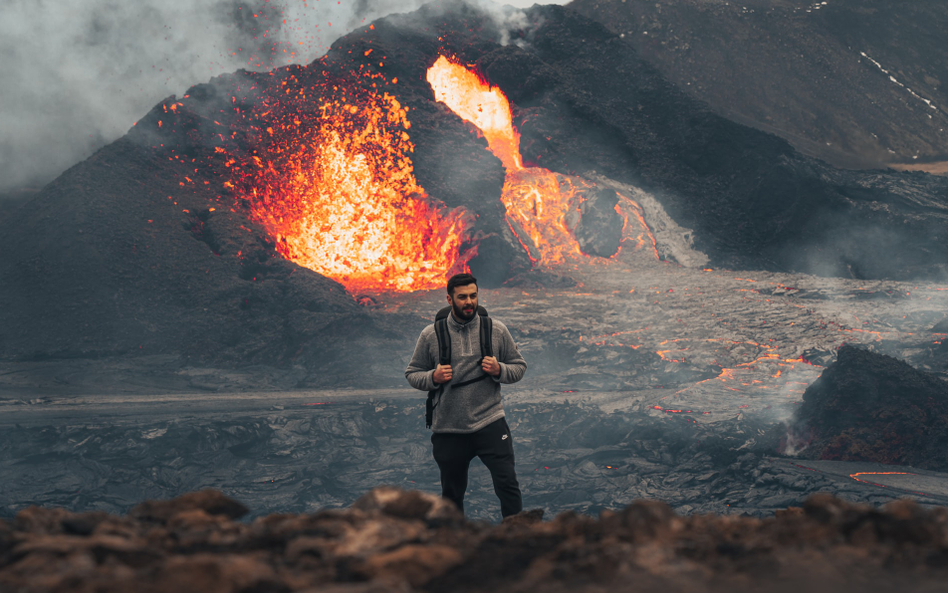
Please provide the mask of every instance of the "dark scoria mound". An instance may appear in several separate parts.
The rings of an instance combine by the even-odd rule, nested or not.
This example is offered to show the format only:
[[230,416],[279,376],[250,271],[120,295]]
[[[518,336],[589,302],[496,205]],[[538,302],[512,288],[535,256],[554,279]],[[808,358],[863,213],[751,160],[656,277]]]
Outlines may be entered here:
[[496,526],[466,522],[451,504],[429,494],[379,486],[347,509],[328,510],[309,515],[270,515],[247,524],[234,521],[247,509],[211,490],[189,494],[173,500],[144,503],[123,517],[99,512],[76,514],[62,509],[26,508],[10,523],[0,521],[0,588],[28,593],[54,591],[221,593],[264,591],[410,592],[415,591],[501,592],[658,591],[797,591],[801,586],[816,592],[936,591],[943,587],[948,561],[948,510],[925,510],[910,501],[897,501],[880,510],[821,495],[812,496],[802,508],[790,509],[770,519],[710,515],[681,517],[661,502],[638,501],[617,512],[604,511],[598,519],[566,512],[545,523],[541,511],[528,511]]
[[682,0],[667,3],[617,0],[575,0],[569,6],[613,29],[673,82],[726,117],[782,136],[798,149],[842,166],[879,167],[895,162],[945,161],[948,157],[948,114],[943,110],[948,101],[948,46],[944,42],[944,32],[948,26],[948,5],[938,0],[897,3],[881,0],[833,0],[825,3],[808,0],[721,2]]
[[389,335],[336,283],[278,257],[264,232],[238,213],[223,210],[210,191],[181,189],[176,172],[164,165],[151,148],[125,138],[105,148],[80,165],[73,167],[18,210],[0,234],[0,303],[0,357],[27,360],[58,358],[97,358],[127,354],[184,354],[187,360],[208,360],[223,364],[288,364],[297,359],[323,362],[325,368],[353,353],[342,347],[355,341],[386,340]]
[[799,439],[813,439],[800,455],[807,458],[858,461],[874,461],[943,471],[948,468],[948,383],[932,374],[916,370],[904,362],[849,345],[842,345],[838,351],[838,357],[804,393],[802,406],[798,410],[792,431]]

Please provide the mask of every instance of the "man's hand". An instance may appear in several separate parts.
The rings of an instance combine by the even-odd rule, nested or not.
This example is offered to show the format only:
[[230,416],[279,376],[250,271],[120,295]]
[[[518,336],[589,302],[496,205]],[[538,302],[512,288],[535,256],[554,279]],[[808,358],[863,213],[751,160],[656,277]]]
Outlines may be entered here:
[[436,384],[442,384],[450,382],[452,378],[452,367],[449,365],[441,365],[439,364],[436,368],[433,375],[433,379]]
[[485,356],[482,360],[481,365],[483,371],[490,375],[494,377],[499,377],[501,370],[500,365],[496,358],[491,356]]

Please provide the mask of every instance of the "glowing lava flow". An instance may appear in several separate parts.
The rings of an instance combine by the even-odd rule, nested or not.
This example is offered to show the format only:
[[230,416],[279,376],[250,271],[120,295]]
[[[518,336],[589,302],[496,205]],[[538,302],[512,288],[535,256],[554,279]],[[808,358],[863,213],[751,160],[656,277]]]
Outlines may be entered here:
[[[506,208],[506,218],[511,230],[526,250],[534,264],[559,264],[567,261],[586,258],[572,233],[579,218],[578,213],[585,198],[584,191],[595,189],[595,184],[584,179],[569,177],[541,168],[524,168],[519,150],[520,136],[513,126],[510,105],[502,91],[491,86],[478,75],[441,55],[427,72],[427,79],[437,98],[462,118],[476,126],[487,140],[490,151],[500,159],[507,172],[501,198]],[[655,251],[655,240],[645,223],[641,207],[629,198],[617,193],[619,201],[615,209],[624,222],[620,249],[637,249],[649,244]]]
[[510,105],[506,97],[500,89],[491,86],[475,73],[441,56],[427,72],[427,80],[434,92],[436,100],[443,102],[462,118],[474,124],[484,135],[493,154],[499,158],[508,172],[523,169],[519,148],[519,134],[513,129]]
[[263,224],[277,239],[277,250],[287,259],[336,280],[352,292],[365,289],[406,291],[441,287],[449,274],[465,270],[467,259],[460,252],[474,218],[462,208],[450,210],[430,199],[416,183],[410,155],[414,148],[407,132],[410,126],[406,111],[393,96],[368,91],[324,99],[313,120],[302,122],[294,115],[266,122],[262,136],[268,147],[263,157],[253,156],[251,167],[244,167],[242,183],[253,219]]

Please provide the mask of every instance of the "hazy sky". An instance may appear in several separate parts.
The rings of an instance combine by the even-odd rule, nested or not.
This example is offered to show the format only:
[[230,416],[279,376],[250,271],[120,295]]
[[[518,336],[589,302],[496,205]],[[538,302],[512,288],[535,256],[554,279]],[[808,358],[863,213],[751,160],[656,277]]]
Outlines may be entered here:
[[[241,68],[261,70],[293,63],[308,63],[325,52],[334,40],[360,25],[395,12],[411,12],[426,2],[417,0],[137,0],[0,0],[0,78],[0,190],[42,185],[101,146],[125,134],[131,125],[162,99],[221,74]],[[509,0],[504,3],[523,8],[535,4],[534,0]]]

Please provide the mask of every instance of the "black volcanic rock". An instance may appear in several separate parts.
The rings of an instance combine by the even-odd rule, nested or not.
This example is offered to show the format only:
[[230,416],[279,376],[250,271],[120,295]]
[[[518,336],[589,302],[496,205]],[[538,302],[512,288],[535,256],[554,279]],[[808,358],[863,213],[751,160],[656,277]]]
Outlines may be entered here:
[[671,3],[616,0],[573,0],[570,7],[610,28],[674,83],[727,118],[782,136],[801,151],[841,166],[882,167],[889,163],[912,163],[948,160],[948,46],[944,42],[944,32],[948,26],[948,6],[937,0],[897,3],[880,0],[835,0],[825,3],[806,0],[718,2],[703,0],[681,0]]
[[603,257],[613,256],[618,250],[622,238],[623,222],[615,210],[618,200],[616,192],[605,189],[600,189],[583,194],[578,210],[567,214],[566,223],[576,239],[582,251],[587,254]]
[[871,461],[945,471],[948,466],[948,383],[932,374],[920,371],[897,359],[845,344],[838,349],[838,357],[804,393],[803,402],[796,415],[792,432],[810,442],[800,454],[805,458],[856,461]]

